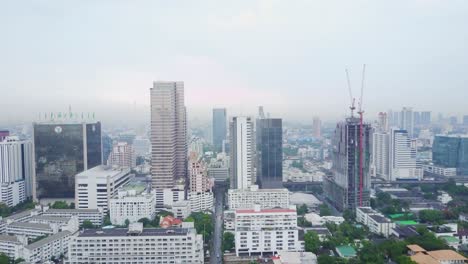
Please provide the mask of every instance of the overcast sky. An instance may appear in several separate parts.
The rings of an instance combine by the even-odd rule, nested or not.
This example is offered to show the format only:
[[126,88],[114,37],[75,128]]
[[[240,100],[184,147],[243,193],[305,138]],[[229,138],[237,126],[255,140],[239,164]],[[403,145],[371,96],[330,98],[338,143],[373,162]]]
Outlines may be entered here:
[[349,100],[344,69],[349,67],[355,96],[358,96],[362,63],[367,63],[367,78],[363,105],[370,118],[377,112],[409,106],[416,109],[460,115],[468,113],[468,1],[464,0],[320,1],[218,1],[154,1],[82,0],[58,1],[0,1],[0,121],[32,121],[39,112],[66,111],[69,105],[77,112],[94,112],[103,119],[126,117],[131,112],[143,120],[148,115],[149,91],[153,80],[179,80],[185,82],[186,100],[190,118],[209,119],[212,107],[228,106],[229,114],[252,114],[258,105],[264,105],[266,110],[285,119],[310,121],[315,114],[326,120],[341,118],[346,114]]

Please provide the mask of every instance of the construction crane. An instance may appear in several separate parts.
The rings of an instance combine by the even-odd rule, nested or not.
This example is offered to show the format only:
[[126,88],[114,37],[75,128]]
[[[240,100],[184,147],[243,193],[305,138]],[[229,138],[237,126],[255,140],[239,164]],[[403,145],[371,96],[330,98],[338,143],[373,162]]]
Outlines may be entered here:
[[351,117],[355,116],[354,115],[355,105],[355,98],[353,98],[352,93],[351,85],[349,75],[348,69],[345,69],[347,79],[347,83],[349,92],[350,100],[350,107],[349,107],[351,111]]

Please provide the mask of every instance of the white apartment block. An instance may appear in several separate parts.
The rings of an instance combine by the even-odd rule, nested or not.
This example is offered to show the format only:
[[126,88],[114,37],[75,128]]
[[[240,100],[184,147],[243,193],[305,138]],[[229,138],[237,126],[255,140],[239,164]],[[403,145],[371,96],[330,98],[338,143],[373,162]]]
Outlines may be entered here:
[[295,206],[285,209],[261,209],[258,205],[253,209],[239,209],[235,211],[235,248],[237,256],[241,255],[262,254],[266,253],[270,254],[280,251],[299,251],[303,250],[303,242],[299,241],[297,223],[297,215]]
[[22,258],[27,262],[32,263],[44,263],[54,257],[58,259],[61,255],[65,255],[67,253],[70,239],[78,232],[62,231],[25,246],[24,247],[23,254]]
[[212,192],[191,192],[189,193],[189,197],[188,199],[190,203],[190,208],[192,212],[198,212],[209,211],[213,210],[214,204],[214,196]]
[[[33,145],[31,141],[20,140],[18,137],[11,136],[0,140],[0,181],[2,188],[1,187],[2,196],[1,194],[2,201],[9,206],[13,206],[23,201],[28,197],[32,197],[32,180],[34,172],[34,162]],[[4,199],[5,195],[6,196],[11,198]]]
[[79,225],[82,225],[84,221],[89,221],[95,226],[101,226],[103,222],[104,216],[103,212],[101,208],[95,209],[53,209],[43,208],[45,209],[41,216],[62,217],[70,217],[77,216],[79,223]]
[[156,209],[159,210],[163,210],[163,209],[172,207],[173,204],[185,200],[185,192],[183,188],[183,186],[181,186],[171,189],[165,188],[167,189],[156,189]]
[[290,204],[290,195],[288,189],[258,189],[258,185],[253,185],[246,189],[232,189],[228,190],[228,204],[230,210],[254,208],[255,205],[260,205],[260,208],[264,209],[271,208],[289,208]]
[[358,207],[356,211],[356,221],[361,223],[368,227],[370,232],[381,235],[387,238],[392,234],[392,230],[395,226],[395,223],[393,223],[387,218],[378,212],[369,207]]
[[399,127],[402,129],[407,131],[410,138],[413,138],[414,136],[414,116],[412,108],[408,107],[403,107],[402,111],[400,112]]
[[23,251],[24,247],[27,243],[27,239],[24,239],[25,237],[9,235],[0,235],[0,253],[6,254],[9,258],[13,259],[17,259],[23,256]]
[[372,156],[372,163],[375,168],[375,175],[388,181],[392,180],[389,173],[389,164],[390,166],[389,157],[390,153],[389,152],[390,143],[389,142],[390,138],[388,132],[376,132],[372,134],[373,140],[372,149],[373,147]]
[[83,230],[75,237],[70,241],[68,253],[65,263],[69,264],[100,263],[127,264],[125,263],[155,264],[182,263],[203,264],[204,260],[202,235],[198,235],[193,227],[193,223],[183,223],[182,228],[170,228],[166,229],[156,228],[143,228],[142,223],[135,223],[130,225],[128,229],[120,228],[100,230]]
[[448,177],[455,177],[457,174],[457,168],[449,168],[432,165],[423,165],[423,169],[425,172],[429,172],[429,173],[443,176]]
[[110,217],[112,224],[117,225],[124,225],[126,220],[128,219],[130,223],[136,222],[142,218],[154,219],[156,212],[156,196],[155,191],[151,192],[145,192],[137,194],[135,190],[131,190],[127,191],[119,191],[117,197],[110,199],[109,205]]
[[197,158],[194,158],[189,160],[189,175],[190,181],[189,188],[190,192],[204,192],[211,191],[213,185],[212,181],[208,178],[207,173],[207,171],[205,165],[202,161]]
[[29,218],[28,222],[31,223],[46,224],[51,226],[54,230],[67,231],[73,233],[77,231],[78,231],[80,224],[77,216],[66,217],[48,216],[41,215],[37,216],[33,216],[30,220]]
[[171,207],[167,208],[167,210],[173,213],[175,218],[184,219],[188,217],[191,213],[192,211],[190,205],[190,201],[186,200],[181,200],[183,201],[180,201],[173,203]]
[[135,151],[132,145],[127,143],[128,142],[118,142],[113,145],[113,146],[108,158],[107,165],[112,166],[132,168],[136,167],[136,156]]
[[108,204],[110,199],[116,195],[119,189],[129,182],[130,174],[130,168],[113,167],[100,165],[80,173],[75,176],[75,203],[78,209],[94,209],[101,208],[105,214],[108,212]]
[[208,169],[208,175],[209,177],[214,179],[217,182],[222,182],[226,181],[229,177],[229,168],[220,164],[210,164],[210,166]]
[[6,233],[10,235],[23,236],[25,236],[31,239],[46,235],[48,236],[56,233],[60,230],[56,227],[53,227],[47,224],[32,223],[24,222],[13,222],[15,223],[8,224],[6,227]]
[[246,189],[255,182],[253,165],[254,159],[253,155],[254,151],[253,134],[253,122],[251,117],[238,116],[240,117],[233,117],[230,123],[230,136],[231,148],[230,153],[231,163],[231,189]]

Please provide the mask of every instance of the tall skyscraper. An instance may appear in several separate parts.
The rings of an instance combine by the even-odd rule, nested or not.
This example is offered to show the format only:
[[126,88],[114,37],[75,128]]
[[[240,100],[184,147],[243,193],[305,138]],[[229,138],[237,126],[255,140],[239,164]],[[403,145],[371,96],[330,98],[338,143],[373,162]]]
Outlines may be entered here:
[[[24,201],[28,197],[32,197],[32,184],[34,171],[33,160],[34,156],[33,151],[33,145],[31,141],[20,140],[19,138],[6,136],[3,140],[0,140],[0,181],[1,189],[0,202],[1,202],[9,206],[14,206],[19,203]],[[4,193],[5,190],[8,193]]]
[[239,116],[237,117],[233,117],[230,123],[230,140],[231,144],[230,155],[231,163],[230,161],[231,171],[231,189],[248,189],[253,183],[253,154],[254,150],[253,141],[253,120],[249,117]]
[[421,112],[415,111],[413,113],[413,120],[414,126],[418,126],[421,125]]
[[37,123],[33,124],[34,137],[35,167],[36,167],[34,181],[33,195],[35,199],[48,198],[74,198],[75,194],[75,175],[83,171],[102,164],[101,123],[95,123]]
[[321,136],[321,121],[318,117],[314,117],[313,120],[313,134],[314,138],[320,138]]
[[278,118],[261,118],[257,120],[256,133],[257,143],[256,141],[257,149],[256,155],[257,159],[257,181],[261,189],[281,188],[283,187],[282,180],[282,163],[283,159],[282,142],[282,119]]
[[390,133],[389,162],[390,160],[389,169],[389,173],[391,177],[391,180],[403,180],[408,179],[419,180],[423,177],[423,172],[421,166],[418,162],[416,158],[417,153],[416,142],[411,138],[406,130],[392,129]]
[[[354,210],[358,207],[363,206],[369,206],[370,202],[370,146],[371,126],[368,124],[362,124],[362,136],[361,131],[360,119],[355,117],[351,117],[342,122],[337,124],[332,141],[332,176],[324,178],[324,187],[325,195],[336,208],[341,211],[348,209]],[[362,157],[362,169],[360,166],[360,160]]]
[[420,121],[421,125],[429,125],[431,122],[431,112],[429,111],[422,111],[421,114],[421,119]]
[[226,109],[224,108],[214,108],[213,111],[212,121],[213,135],[212,134],[214,148],[218,152],[222,151],[222,149],[223,141],[226,140],[227,128],[227,120]]
[[400,115],[400,123],[399,128],[407,131],[410,137],[414,137],[414,119],[413,112],[412,108],[406,107],[404,107],[401,112]]
[[456,168],[458,175],[468,175],[468,136],[456,135],[436,135],[434,140],[432,152],[432,157],[434,165],[446,168]]
[[151,95],[151,145],[152,150],[151,157],[151,165],[152,187],[156,189],[173,188],[177,180],[186,180],[187,176],[187,137],[186,110],[184,102],[184,82],[168,82],[158,81],[153,83],[153,87],[150,89]]
[[373,162],[372,163],[375,168],[375,175],[380,178],[390,181],[391,179],[389,171],[389,150],[390,146],[389,139],[390,137],[388,132],[382,131],[383,132],[378,131],[378,132],[373,133],[373,142],[372,146],[373,150],[372,153],[372,158]]

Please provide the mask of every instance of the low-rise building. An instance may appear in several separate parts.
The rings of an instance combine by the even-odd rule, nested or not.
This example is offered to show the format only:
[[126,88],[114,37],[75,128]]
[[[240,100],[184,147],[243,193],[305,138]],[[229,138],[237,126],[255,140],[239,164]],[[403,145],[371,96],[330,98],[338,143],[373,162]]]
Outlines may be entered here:
[[408,253],[410,256],[411,260],[419,264],[464,264],[468,259],[460,254],[453,250],[443,250],[427,251],[423,248],[418,245],[407,245]]
[[54,258],[58,259],[61,255],[65,255],[68,250],[68,245],[71,238],[73,236],[77,233],[76,232],[62,231],[57,233],[30,244],[24,247],[23,259],[27,262],[34,263],[43,263]]
[[143,263],[147,264],[152,263],[158,264],[173,263],[187,263],[200,264],[204,263],[203,244],[203,240],[202,235],[198,235],[192,223],[183,223],[183,228],[170,228],[166,229],[158,228],[143,228],[142,223],[133,223],[127,228],[103,229],[92,229],[80,231],[79,234],[71,239],[67,256],[65,263],[70,264],[95,263],[111,263],[115,264],[134,263]]
[[317,262],[317,257],[314,253],[310,252],[295,252],[283,251],[279,251],[277,255],[278,256],[272,257],[273,264],[316,264]]
[[318,236],[320,240],[322,242],[326,240],[328,236],[332,236],[331,232],[325,227],[312,227],[308,228],[304,228],[304,230],[306,233],[309,232],[315,232]]
[[395,223],[391,221],[378,212],[369,207],[358,207],[356,210],[356,221],[361,223],[368,227],[370,232],[381,235],[385,237],[389,237],[392,233],[393,228],[395,227]]
[[23,251],[24,245],[28,244],[27,243],[27,239],[24,237],[19,236],[19,237],[12,235],[0,235],[0,253],[2,253],[12,259],[17,259],[23,256]]
[[303,242],[299,240],[297,224],[297,215],[295,205],[289,208],[261,209],[259,205],[255,205],[254,209],[239,209],[235,211],[235,248],[237,256],[242,255],[273,253],[280,251],[299,251],[303,250]]
[[345,258],[352,258],[357,256],[357,252],[356,251],[353,247],[347,245],[343,245],[341,246],[337,246],[335,251],[340,257]]
[[29,223],[47,224],[54,228],[53,229],[61,231],[68,231],[73,233],[77,231],[79,228],[79,224],[78,217],[76,216],[67,217],[45,216],[41,215],[39,216],[35,216],[28,220]]
[[104,216],[103,212],[101,208],[97,209],[52,209],[44,208],[43,216],[64,217],[69,217],[76,216],[78,219],[80,225],[82,225],[84,221],[89,221],[95,226],[101,226],[103,222]]
[[254,205],[260,205],[260,208],[264,209],[273,208],[288,208],[290,205],[289,192],[286,188],[280,189],[259,189],[257,185],[253,185],[248,189],[232,189],[228,190],[228,204],[230,210],[245,209],[254,208]]
[[138,194],[136,190],[130,190],[126,191],[119,191],[117,197],[110,199],[109,203],[110,215],[110,219],[112,224],[119,225],[124,225],[126,220],[129,220],[130,223],[136,222],[142,218],[154,219],[156,212],[156,197],[155,192],[142,192]]
[[47,224],[32,223],[22,222],[17,222],[9,224],[8,224],[6,228],[6,233],[10,235],[22,236],[26,236],[30,239],[34,239],[41,236],[48,236],[56,233],[59,231],[56,227],[54,228]]
[[101,208],[105,214],[108,212],[108,206],[109,200],[116,195],[119,189],[129,182],[130,176],[130,168],[115,167],[100,165],[80,173],[75,176],[75,204],[78,209],[96,209]]
[[345,220],[343,217],[339,216],[320,216],[319,214],[315,213],[306,213],[304,217],[307,221],[311,222],[312,226],[322,226],[326,224],[327,223],[333,223],[338,225],[344,222]]
[[209,192],[191,192],[190,191],[188,201],[189,199],[190,207],[192,212],[198,212],[211,211],[213,210],[214,202],[214,197],[212,192],[211,191]]
[[192,211],[191,212],[190,202],[187,200],[184,200],[180,201],[173,203],[171,207],[166,210],[168,210],[174,214],[174,217],[181,219],[185,219],[186,218],[190,215]]

